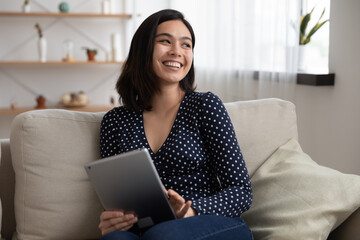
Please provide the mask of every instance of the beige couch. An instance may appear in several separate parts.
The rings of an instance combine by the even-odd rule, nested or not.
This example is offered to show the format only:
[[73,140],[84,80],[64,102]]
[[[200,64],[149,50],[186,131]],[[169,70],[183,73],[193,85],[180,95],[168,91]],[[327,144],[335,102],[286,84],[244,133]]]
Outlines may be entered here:
[[[298,133],[295,107],[292,103],[277,99],[264,99],[260,100],[227,103],[226,107],[232,119],[240,145],[246,161],[254,189],[254,200],[251,209],[242,216],[253,231],[255,239],[288,239],[360,239],[360,176],[344,174],[337,171],[319,166],[304,153],[297,142]],[[99,158],[99,132],[100,122],[104,113],[89,113],[60,110],[37,110],[18,115],[13,121],[10,139],[1,139],[0,195],[2,203],[1,234],[2,238],[45,240],[54,239],[96,239],[101,236],[97,228],[99,215],[102,209],[84,170],[83,165]]]

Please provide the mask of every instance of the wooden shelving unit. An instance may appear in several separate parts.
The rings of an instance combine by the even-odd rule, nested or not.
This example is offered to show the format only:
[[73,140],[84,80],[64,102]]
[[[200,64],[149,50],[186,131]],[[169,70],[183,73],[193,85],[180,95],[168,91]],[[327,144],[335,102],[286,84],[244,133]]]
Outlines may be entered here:
[[91,13],[72,13],[42,12],[31,12],[27,13],[19,12],[0,12],[0,16],[15,17],[62,17],[69,18],[67,17],[82,18],[82,17],[89,18],[97,17],[100,18],[130,18],[133,16],[130,14],[111,14]]
[[[73,111],[90,112],[105,112],[110,110],[114,107],[110,106],[89,106],[85,107],[73,107],[69,108],[63,107],[54,107],[44,108],[47,109],[61,109]],[[41,110],[43,109],[35,108],[17,108],[13,109],[7,108],[9,109],[4,108],[2,109],[0,109],[0,115],[16,115],[25,112],[35,110]]]
[[[98,18],[96,19],[105,18],[115,18],[123,19],[127,20],[132,18],[136,14],[113,14],[91,13],[83,13],[79,12],[75,13],[47,12],[31,12],[27,13],[23,12],[0,11],[0,17],[19,18],[23,18],[24,21],[29,20],[24,18],[60,18],[60,20],[67,18]],[[64,62],[60,60],[58,61],[48,61],[44,62],[36,61],[8,61],[0,60],[0,69],[6,69],[9,67],[41,67],[52,66],[59,67],[63,66],[65,67],[69,66],[73,67],[88,66],[112,66],[116,67],[123,64],[123,61],[84,61]],[[52,106],[45,109],[61,109],[73,111],[90,112],[105,112],[111,110],[114,106],[107,105],[109,106],[97,106],[75,107],[70,107]],[[8,116],[21,114],[21,113],[34,110],[43,110],[34,107],[30,107],[22,108],[0,108],[0,115],[10,115]],[[86,37],[88,35],[84,34],[82,35]]]

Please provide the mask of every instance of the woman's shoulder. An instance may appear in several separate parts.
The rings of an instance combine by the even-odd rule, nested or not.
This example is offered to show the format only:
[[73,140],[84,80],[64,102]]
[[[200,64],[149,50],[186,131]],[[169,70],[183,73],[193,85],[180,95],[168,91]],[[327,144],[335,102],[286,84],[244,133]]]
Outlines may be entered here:
[[115,119],[118,120],[120,120],[124,118],[128,118],[134,115],[135,113],[135,112],[128,109],[122,106],[118,106],[120,107],[115,107],[107,112],[103,117],[102,121],[111,121]]
[[210,106],[213,105],[219,105],[219,104],[223,105],[223,103],[221,99],[215,94],[213,92],[207,91],[209,92],[191,92],[190,96],[190,100],[198,102],[200,104],[204,107]]
[[198,92],[194,91],[190,93],[189,96],[191,99],[195,99],[203,101],[215,100],[220,101],[218,100],[222,101],[221,100],[217,95],[210,91],[206,92]]

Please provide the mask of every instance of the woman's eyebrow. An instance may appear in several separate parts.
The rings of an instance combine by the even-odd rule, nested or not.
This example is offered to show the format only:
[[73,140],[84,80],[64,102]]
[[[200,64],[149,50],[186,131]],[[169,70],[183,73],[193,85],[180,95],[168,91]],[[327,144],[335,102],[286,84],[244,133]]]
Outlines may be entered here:
[[[156,38],[162,36],[171,37],[169,38],[174,38],[171,34],[167,33],[162,33],[158,34],[155,36]],[[181,39],[186,40],[192,41],[193,40],[189,37],[185,36],[183,37],[181,37]]]

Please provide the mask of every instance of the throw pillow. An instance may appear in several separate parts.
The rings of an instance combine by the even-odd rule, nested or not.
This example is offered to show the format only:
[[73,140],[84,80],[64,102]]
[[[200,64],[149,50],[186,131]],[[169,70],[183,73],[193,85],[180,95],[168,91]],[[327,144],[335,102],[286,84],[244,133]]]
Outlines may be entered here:
[[253,203],[250,209],[242,215],[244,219],[252,230],[255,240],[266,239],[286,240],[311,239],[327,239],[329,233],[344,221],[354,211],[360,206],[360,176],[342,173],[333,169],[321,166],[316,163],[306,154],[302,150],[299,144],[296,140],[292,139],[276,150],[269,158],[255,173],[251,179],[253,188]]

